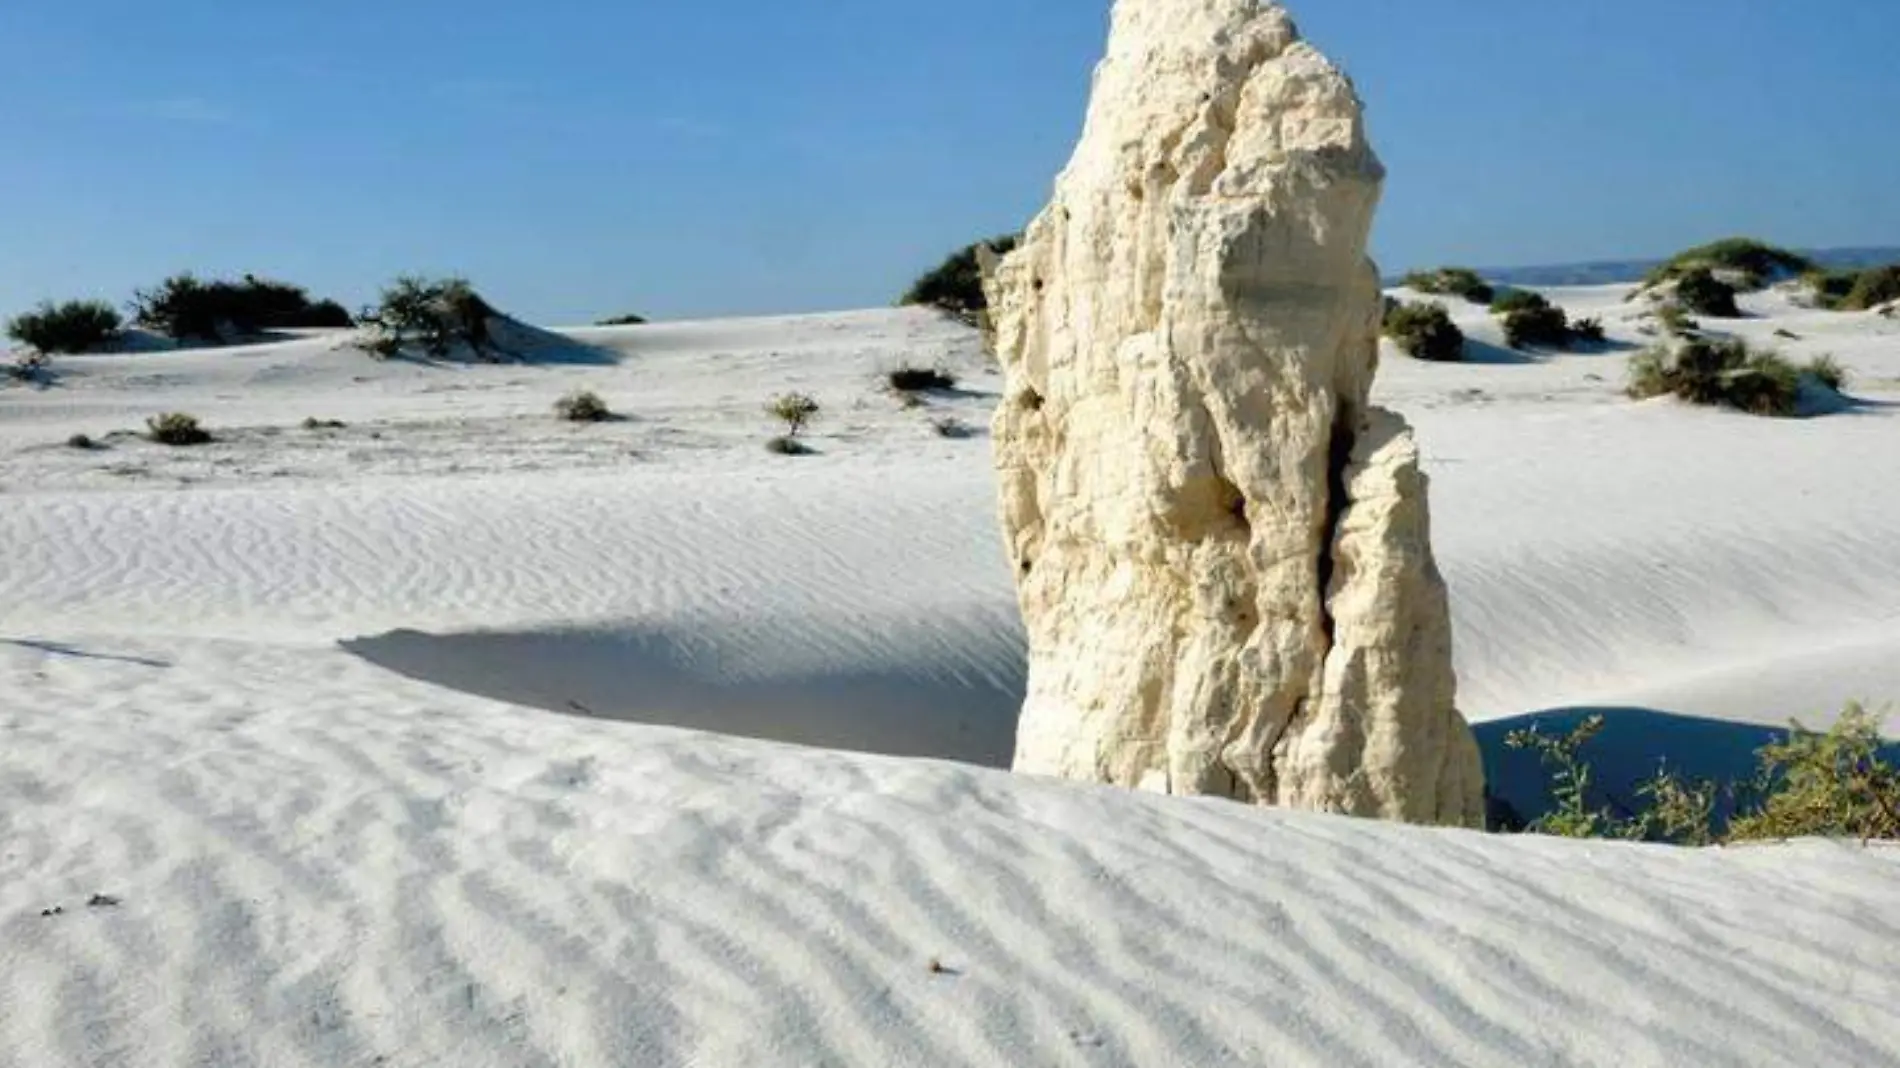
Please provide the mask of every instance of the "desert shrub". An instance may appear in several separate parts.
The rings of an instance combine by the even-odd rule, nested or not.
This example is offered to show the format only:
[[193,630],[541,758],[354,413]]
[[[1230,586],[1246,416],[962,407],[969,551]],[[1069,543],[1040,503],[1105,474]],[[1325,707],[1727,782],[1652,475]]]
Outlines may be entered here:
[[1736,301],[1737,291],[1734,287],[1718,278],[1708,268],[1694,268],[1682,273],[1676,281],[1675,298],[1688,312],[1718,318],[1739,318],[1741,313]]
[[555,403],[555,411],[560,418],[572,422],[599,422],[613,419],[613,413],[603,399],[596,393],[584,390],[570,393]]
[[899,300],[901,305],[928,305],[956,313],[979,312],[988,306],[982,287],[977,252],[979,246],[986,245],[997,254],[1008,253],[1020,243],[1021,234],[1009,234],[968,246],[953,253],[940,264],[917,279]]
[[355,324],[347,310],[333,300],[312,301],[304,288],[247,274],[239,281],[215,280],[203,281],[188,273],[167,278],[154,289],[137,291],[133,303],[134,320],[140,325],[179,340],[221,341],[271,330],[325,328],[347,328]]
[[888,385],[892,390],[902,393],[910,393],[934,390],[945,390],[954,388],[958,380],[953,373],[941,368],[924,368],[903,366],[888,372],[887,377]]
[[12,318],[6,325],[7,336],[44,354],[64,353],[68,354],[85,353],[116,338],[122,327],[122,318],[111,305],[98,301],[67,301],[59,303],[42,303],[35,310]]
[[1848,371],[1832,355],[1822,355],[1811,360],[1800,368],[1801,373],[1812,378],[1816,381],[1837,393],[1845,390],[1848,380]]
[[1750,238],[1729,238],[1683,251],[1650,272],[1645,280],[1643,288],[1660,286],[1693,271],[1719,271],[1731,274],[1748,290],[1759,289],[1778,278],[1805,275],[1815,271],[1815,264],[1805,256]]
[[1465,337],[1443,306],[1435,303],[1401,304],[1387,314],[1383,324],[1383,332],[1409,355],[1419,359],[1436,362],[1454,362],[1463,359]]
[[1850,290],[1841,301],[1840,306],[1843,310],[1856,311],[1870,310],[1900,299],[1900,264],[1868,269],[1859,274]]
[[1690,340],[1672,352],[1665,349],[1652,349],[1632,359],[1628,393],[1638,399],[1670,394],[1693,404],[1728,406],[1757,415],[1790,416],[1797,412],[1801,370],[1773,353],[1752,351],[1741,339],[1718,341]]
[[1508,312],[1504,318],[1504,331],[1507,344],[1513,349],[1550,348],[1567,349],[1573,338],[1566,312],[1562,309],[1545,303],[1539,306],[1521,308]]
[[1834,271],[1817,269],[1803,276],[1802,283],[1810,292],[1816,306],[1827,309],[1839,309],[1859,279],[1861,273],[1854,271]]
[[1535,751],[1546,770],[1552,809],[1530,827],[1540,833],[1570,837],[1619,837],[1694,846],[1803,837],[1900,840],[1900,770],[1889,757],[1890,748],[1879,735],[1879,719],[1860,705],[1849,705],[1831,729],[1817,733],[1795,722],[1786,736],[1756,750],[1757,774],[1750,782],[1721,784],[1703,780],[1688,781],[1664,768],[1637,788],[1635,803],[1622,811],[1601,803],[1590,793],[1594,770],[1583,751],[1603,727],[1603,716],[1590,716],[1566,735],[1544,735],[1536,725],[1507,735],[1506,746]]
[[328,419],[320,419],[316,417],[307,417],[302,424],[303,429],[312,431],[323,430],[337,430],[346,428],[347,424],[340,420]]
[[598,321],[595,325],[605,327],[643,325],[648,322],[644,317],[633,314],[627,314]]
[[1530,290],[1512,289],[1498,294],[1490,305],[1490,311],[1497,315],[1507,315],[1516,311],[1538,310],[1550,307],[1548,300],[1540,294]]
[[775,397],[766,406],[767,414],[785,423],[787,430],[787,438],[796,438],[820,412],[820,404],[808,394],[794,392]]
[[1459,267],[1443,267],[1435,270],[1409,273],[1402,281],[1403,285],[1418,292],[1435,295],[1455,295],[1474,303],[1490,304],[1496,295],[1496,290],[1472,269]]
[[358,344],[372,354],[388,358],[415,346],[434,358],[446,358],[461,344],[481,359],[495,359],[499,355],[490,342],[489,321],[498,313],[462,278],[432,279],[403,275],[382,292],[378,306],[361,314],[360,319],[370,329]]
[[1667,334],[1677,337],[1691,337],[1700,332],[1701,324],[1689,316],[1688,312],[1678,303],[1670,301],[1658,306],[1655,313],[1658,321]]
[[189,414],[172,412],[147,419],[148,437],[155,442],[171,446],[192,446],[212,442],[213,436],[202,428],[197,418]]
[[1574,340],[1586,343],[1603,343],[1606,339],[1606,331],[1600,318],[1591,317],[1577,320],[1570,325],[1571,334]]
[[66,444],[69,448],[85,451],[97,449],[98,445],[88,434],[78,433],[68,437]]

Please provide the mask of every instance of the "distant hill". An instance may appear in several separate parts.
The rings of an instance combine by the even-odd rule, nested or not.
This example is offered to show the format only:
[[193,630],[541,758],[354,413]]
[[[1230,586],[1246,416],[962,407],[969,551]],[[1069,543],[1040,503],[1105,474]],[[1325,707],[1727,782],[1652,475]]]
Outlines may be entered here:
[[[1488,280],[1509,285],[1541,287],[1620,284],[1640,281],[1649,271],[1665,261],[1659,259],[1600,261],[1544,266],[1477,268],[1478,272]],[[1824,266],[1839,269],[1875,266],[1900,262],[1900,247],[1870,247],[1811,250],[1798,250]],[[1397,284],[1398,275],[1387,279],[1387,284]]]

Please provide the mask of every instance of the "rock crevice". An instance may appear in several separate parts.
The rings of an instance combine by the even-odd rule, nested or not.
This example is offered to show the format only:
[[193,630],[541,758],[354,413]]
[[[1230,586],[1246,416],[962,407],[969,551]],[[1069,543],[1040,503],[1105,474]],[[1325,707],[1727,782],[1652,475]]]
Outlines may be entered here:
[[1349,80],[1301,39],[1283,8],[1255,0],[1119,0],[1081,141],[1048,206],[1010,257],[984,260],[996,341],[1015,402],[999,406],[995,429],[1002,515],[1030,641],[1029,689],[1019,730],[1017,769],[1137,787],[1426,822],[1476,824],[1482,817],[1477,749],[1455,708],[1446,594],[1430,553],[1425,480],[1404,422],[1368,404],[1377,355],[1380,290],[1365,247],[1385,172],[1366,140],[1362,109]]

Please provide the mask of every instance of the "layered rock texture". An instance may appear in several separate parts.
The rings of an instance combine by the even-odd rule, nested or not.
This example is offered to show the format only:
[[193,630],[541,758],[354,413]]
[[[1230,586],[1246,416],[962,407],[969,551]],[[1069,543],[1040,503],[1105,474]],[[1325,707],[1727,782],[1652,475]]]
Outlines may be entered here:
[[1029,686],[1015,760],[1018,771],[1416,822],[1476,825],[1483,819],[1477,747],[1455,708],[1447,594],[1431,555],[1425,480],[1404,421],[1367,403],[1377,360],[1381,293],[1365,247],[1383,179],[1352,84],[1300,37],[1284,9],[1258,0],[1120,0],[1079,148],[1017,252],[986,264],[991,314],[1010,389],[994,424],[1003,516],[1030,642]]

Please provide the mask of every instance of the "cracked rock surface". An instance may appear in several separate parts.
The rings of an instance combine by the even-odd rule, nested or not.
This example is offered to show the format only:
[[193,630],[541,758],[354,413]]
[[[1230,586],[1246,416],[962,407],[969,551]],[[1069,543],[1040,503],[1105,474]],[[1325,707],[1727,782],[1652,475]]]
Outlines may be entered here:
[[1367,403],[1378,355],[1379,285],[1365,248],[1385,172],[1366,140],[1361,103],[1348,79],[1305,42],[1282,7],[1257,0],[1119,0],[1079,147],[1018,252],[985,265],[998,350],[1010,385],[994,424],[1002,511],[1030,645],[1029,689],[1017,736],[1016,770],[1165,791],[1428,823],[1480,825],[1483,783],[1477,749],[1456,706],[1446,591],[1431,555],[1425,478],[1405,422]]

